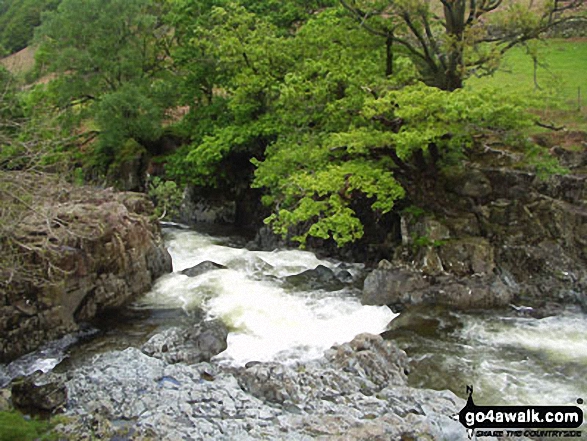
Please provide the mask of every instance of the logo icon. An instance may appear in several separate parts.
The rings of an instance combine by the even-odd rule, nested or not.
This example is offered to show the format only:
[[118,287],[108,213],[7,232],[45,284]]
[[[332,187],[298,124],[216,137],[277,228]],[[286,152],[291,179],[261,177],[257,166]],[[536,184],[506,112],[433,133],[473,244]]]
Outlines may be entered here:
[[[583,411],[577,406],[477,406],[473,400],[473,386],[467,386],[468,399],[465,406],[455,417],[467,430],[470,440],[477,429],[567,429],[580,427],[583,422]],[[519,431],[506,431],[506,433],[502,430],[491,432],[491,436],[522,435]],[[539,431],[540,436],[558,436],[557,430]],[[582,399],[576,401],[582,404]]]

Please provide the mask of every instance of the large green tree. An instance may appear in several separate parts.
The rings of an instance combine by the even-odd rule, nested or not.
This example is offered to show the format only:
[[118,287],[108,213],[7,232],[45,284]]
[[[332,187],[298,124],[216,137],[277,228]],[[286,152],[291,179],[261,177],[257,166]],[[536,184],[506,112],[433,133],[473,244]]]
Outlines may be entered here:
[[156,139],[160,134],[165,110],[171,103],[173,84],[166,67],[174,32],[162,21],[165,3],[154,0],[63,0],[56,11],[46,14],[36,36],[41,44],[36,61],[44,71],[56,73],[57,77],[48,87],[48,96],[54,99],[58,106],[83,119],[93,121],[89,126],[95,127],[100,137],[102,152],[106,154],[105,161],[130,137],[140,142]]
[[298,31],[290,49],[298,61],[279,86],[279,94],[274,106],[279,128],[275,142],[269,146],[263,159],[258,161],[254,184],[268,192],[264,199],[274,212],[266,221],[278,232],[291,237],[303,244],[311,237],[334,240],[339,246],[358,239],[364,235],[363,218],[365,207],[370,207],[377,218],[391,211],[397,202],[405,196],[404,183],[434,178],[444,166],[458,164],[469,148],[493,137],[513,136],[533,122],[526,110],[527,102],[508,91],[459,89],[449,92],[417,81],[418,66],[411,56],[397,55],[393,61],[393,73],[388,72],[386,36],[366,33],[351,23],[340,11],[330,10],[317,15]]

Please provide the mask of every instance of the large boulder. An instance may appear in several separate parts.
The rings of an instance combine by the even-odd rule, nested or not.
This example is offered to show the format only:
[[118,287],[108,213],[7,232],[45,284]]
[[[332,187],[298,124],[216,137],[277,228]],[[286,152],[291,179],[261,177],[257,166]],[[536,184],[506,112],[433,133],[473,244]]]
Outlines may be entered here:
[[[333,270],[323,265],[318,265],[316,268],[304,271],[301,273],[285,277],[287,283],[301,289],[312,290],[322,289],[328,291],[336,291],[341,289],[344,287],[344,283],[339,279]],[[343,276],[347,279],[350,274],[345,269]]]
[[147,355],[165,360],[168,363],[175,363],[182,362],[191,364],[209,360],[216,355],[227,349],[227,341],[228,331],[225,325],[219,320],[213,320],[204,322],[193,327],[194,328],[182,329],[177,327],[169,328],[154,336],[142,346],[142,351]]
[[[35,349],[43,343],[77,329],[80,324],[111,308],[116,308],[150,289],[155,279],[172,269],[171,258],[163,244],[158,223],[152,218],[153,206],[145,195],[134,193],[118,193],[110,189],[100,190],[72,186],[46,177],[32,196],[36,209],[20,213],[22,218],[12,233],[18,240],[18,245],[3,243],[3,254],[16,253],[20,256],[11,267],[2,268],[2,276],[13,282],[0,285],[0,361],[6,362]],[[27,247],[30,251],[25,253],[19,246]]]
[[511,303],[518,290],[517,286],[493,274],[459,277],[448,274],[433,276],[426,276],[416,269],[403,266],[391,266],[386,263],[370,273],[365,280],[362,299],[362,304],[373,305],[387,305],[396,311],[400,311],[409,306],[422,305],[442,305],[461,310],[468,310],[505,307]]

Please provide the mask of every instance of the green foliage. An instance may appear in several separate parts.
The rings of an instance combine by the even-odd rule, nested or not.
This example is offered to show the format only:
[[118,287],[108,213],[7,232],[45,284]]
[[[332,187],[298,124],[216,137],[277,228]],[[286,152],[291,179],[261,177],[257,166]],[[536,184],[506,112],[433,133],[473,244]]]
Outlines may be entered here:
[[158,177],[154,177],[149,185],[149,189],[148,193],[155,204],[155,213],[160,218],[172,219],[178,215],[183,198],[183,192],[174,181],[165,181]]
[[164,110],[150,92],[148,86],[134,83],[126,83],[115,91],[105,95],[95,105],[95,122],[100,128],[101,133],[100,142],[101,148],[113,153],[124,144],[126,140],[130,138],[142,141],[151,141],[157,139],[162,133],[161,122],[164,114]]
[[29,45],[33,37],[34,30],[41,22],[41,15],[43,11],[51,10],[56,8],[61,0],[7,0],[2,6],[0,10],[0,47],[4,47],[9,54],[19,51]]
[[[498,66],[503,41],[487,43],[488,24],[525,40],[542,24],[543,16],[529,17],[521,6],[484,10],[480,19],[457,28],[458,7],[446,16],[421,0],[343,2],[346,8],[331,0],[296,0],[259,2],[247,0],[62,0],[57,10],[46,14],[38,33],[37,74],[57,72],[57,79],[31,89],[17,106],[0,106],[0,112],[20,112],[35,122],[37,132],[17,130],[20,143],[10,142],[11,149],[32,146],[31,141],[63,139],[47,129],[46,121],[55,121],[59,134],[69,132],[81,148],[68,151],[69,142],[51,146],[62,158],[67,151],[74,158],[70,167],[116,174],[117,168],[143,154],[162,155],[156,143],[168,129],[178,133],[188,142],[163,159],[167,180],[154,178],[148,191],[159,207],[159,215],[175,216],[181,199],[180,186],[187,183],[218,188],[236,197],[249,185],[265,190],[263,202],[274,210],[267,221],[277,232],[305,244],[310,237],[333,240],[341,246],[363,236],[362,211],[369,206],[377,218],[390,211],[405,194],[402,181],[436,173],[438,168],[459,164],[470,148],[490,138],[518,142],[535,118],[525,111],[533,101],[504,88],[461,88],[464,77],[491,72]],[[528,158],[540,174],[560,171],[548,155],[527,146]],[[465,11],[477,2],[458,1]],[[435,246],[415,237],[422,246]]]
[[554,175],[565,175],[569,173],[568,169],[562,166],[556,157],[552,156],[546,148],[533,144],[529,144],[527,149],[526,160],[535,170],[537,177],[542,180],[545,180]]
[[[392,209],[395,201],[404,196],[404,190],[395,178],[396,171],[415,173],[423,167],[435,167],[441,164],[449,164],[462,157],[467,149],[482,138],[516,132],[532,123],[532,119],[524,110],[524,101],[492,89],[446,91],[416,83],[399,89],[381,90],[376,97],[363,93],[363,106],[347,124],[340,124],[341,131],[323,131],[320,136],[309,135],[294,142],[291,136],[272,145],[264,162],[259,162],[254,185],[267,188],[271,196],[264,201],[280,208],[268,221],[279,233],[286,234],[293,226],[304,227],[304,233],[294,238],[304,244],[309,235],[322,238],[331,237],[340,245],[360,237],[363,232],[352,206],[357,197],[372,200],[372,209],[379,213],[386,213]],[[323,118],[325,123],[332,113],[327,113]]]
[[0,169],[6,170],[43,169],[51,166],[54,170],[60,170],[63,163],[63,147],[67,142],[67,137],[63,132],[56,121],[54,113],[33,104],[34,112],[31,108],[31,103],[27,96],[20,92],[14,79],[8,72],[0,68]]
[[56,435],[51,433],[52,424],[46,421],[24,418],[23,415],[15,411],[10,412],[0,411],[0,441],[22,441],[45,440],[50,440],[57,439]]
[[127,139],[131,138],[145,144],[156,139],[161,135],[165,111],[175,103],[174,78],[165,68],[167,51],[172,38],[171,30],[161,20],[165,4],[154,0],[93,0],[82,2],[75,0],[63,0],[56,11],[46,14],[37,34],[41,46],[37,55],[37,63],[45,71],[58,73],[59,77],[48,86],[43,93],[47,100],[62,109],[62,120],[77,125],[94,126],[99,138],[97,149],[92,156],[93,162],[99,170],[106,170],[110,162]]

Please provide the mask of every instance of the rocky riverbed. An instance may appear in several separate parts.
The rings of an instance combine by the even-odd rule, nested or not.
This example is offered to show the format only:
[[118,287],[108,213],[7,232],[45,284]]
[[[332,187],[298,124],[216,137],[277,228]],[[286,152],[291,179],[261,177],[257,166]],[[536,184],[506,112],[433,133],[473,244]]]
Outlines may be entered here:
[[266,439],[308,440],[313,439],[368,440],[411,439],[459,440],[467,438],[464,428],[450,417],[464,407],[464,401],[451,392],[418,389],[407,386],[407,356],[392,343],[374,335],[362,334],[349,343],[334,346],[319,360],[289,365],[269,362],[251,363],[244,367],[229,368],[207,361],[190,364],[147,355],[150,350],[133,348],[101,354],[87,363],[64,374],[52,374],[37,379],[38,384],[45,383],[44,389],[67,391],[62,397],[66,420],[56,429],[65,437],[72,439],[159,439],[163,440],[196,439],[241,440]]

